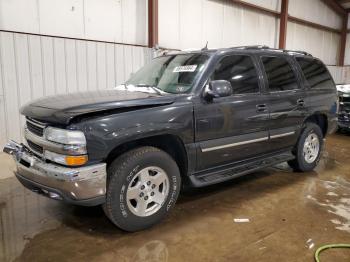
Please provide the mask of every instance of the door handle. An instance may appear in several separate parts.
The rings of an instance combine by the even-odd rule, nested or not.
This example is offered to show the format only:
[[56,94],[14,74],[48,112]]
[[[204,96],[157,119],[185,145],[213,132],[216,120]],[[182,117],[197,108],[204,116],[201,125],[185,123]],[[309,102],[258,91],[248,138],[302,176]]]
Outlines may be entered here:
[[298,99],[297,101],[297,105],[300,107],[304,107],[305,105],[305,103],[304,99]]
[[256,105],[256,111],[259,112],[266,112],[267,110],[267,105],[265,104],[258,104],[260,105]]

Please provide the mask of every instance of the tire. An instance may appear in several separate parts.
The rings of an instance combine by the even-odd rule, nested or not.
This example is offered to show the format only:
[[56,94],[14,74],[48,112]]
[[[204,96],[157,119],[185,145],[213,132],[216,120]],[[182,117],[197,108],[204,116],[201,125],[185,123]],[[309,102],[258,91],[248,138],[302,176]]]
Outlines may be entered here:
[[106,201],[103,208],[108,218],[117,226],[123,230],[133,232],[148,228],[160,222],[173,207],[179,195],[181,180],[179,169],[175,161],[165,152],[157,148],[147,146],[138,148],[125,153],[112,162],[108,169],[108,177],[106,195]]
[[[323,134],[319,126],[313,123],[306,123],[303,130],[300,135],[297,143],[294,150],[295,159],[288,161],[289,166],[295,171],[301,172],[305,172],[312,171],[317,165],[320,159],[323,146]],[[306,141],[308,139],[310,139],[314,142],[310,143],[310,140]],[[306,147],[305,150],[306,153],[304,155],[304,146]],[[317,142],[318,140],[318,147],[316,146]]]

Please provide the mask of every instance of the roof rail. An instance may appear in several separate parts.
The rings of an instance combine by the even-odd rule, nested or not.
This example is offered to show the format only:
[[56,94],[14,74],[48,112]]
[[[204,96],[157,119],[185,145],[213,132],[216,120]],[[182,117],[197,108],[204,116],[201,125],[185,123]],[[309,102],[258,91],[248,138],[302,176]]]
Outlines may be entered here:
[[270,49],[270,47],[266,45],[251,45],[247,46],[240,46],[234,47],[232,48],[239,49]]
[[295,50],[285,50],[284,48],[283,52],[291,53],[295,53],[302,54],[307,56],[311,56],[313,55],[305,51]]
[[232,47],[235,49],[257,49],[273,51],[287,53],[294,53],[301,54],[307,56],[313,56],[309,53],[304,51],[294,50],[279,49],[275,48],[270,48],[269,46],[265,45],[252,45],[250,46],[244,46]]

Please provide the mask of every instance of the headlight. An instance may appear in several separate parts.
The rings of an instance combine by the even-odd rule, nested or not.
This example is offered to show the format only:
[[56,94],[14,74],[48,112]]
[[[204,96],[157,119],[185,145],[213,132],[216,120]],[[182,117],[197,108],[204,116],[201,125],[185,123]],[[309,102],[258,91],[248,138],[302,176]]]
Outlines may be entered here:
[[80,131],[74,130],[68,130],[51,127],[46,127],[44,134],[46,140],[60,144],[60,150],[54,153],[55,149],[45,150],[44,157],[47,159],[60,164],[71,166],[77,166],[84,165],[88,159],[86,145],[86,139],[84,133]]
[[45,136],[47,140],[58,143],[68,145],[86,145],[86,141],[84,133],[80,131],[60,129],[51,127],[47,127],[45,130]]
[[85,164],[88,160],[88,156],[86,155],[80,155],[74,156],[58,154],[50,151],[48,151],[46,149],[44,157],[47,159],[57,163],[69,166],[80,166]]

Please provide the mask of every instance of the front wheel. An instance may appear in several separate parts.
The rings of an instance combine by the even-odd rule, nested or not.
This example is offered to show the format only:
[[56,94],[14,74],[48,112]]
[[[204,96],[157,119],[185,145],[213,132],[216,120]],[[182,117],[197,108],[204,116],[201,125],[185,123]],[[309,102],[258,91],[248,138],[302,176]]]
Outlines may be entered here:
[[317,165],[321,156],[321,154],[323,143],[323,134],[319,126],[313,123],[306,123],[305,127],[300,135],[300,136],[295,148],[295,158],[287,163],[296,171],[303,172],[312,171]]
[[179,194],[181,179],[179,170],[175,161],[165,152],[157,148],[151,147],[140,147],[124,154],[115,160],[110,166],[108,170],[108,178],[106,198],[106,202],[103,207],[108,218],[116,225],[123,230],[132,232],[145,229],[161,221],[171,209],[174,205]]

